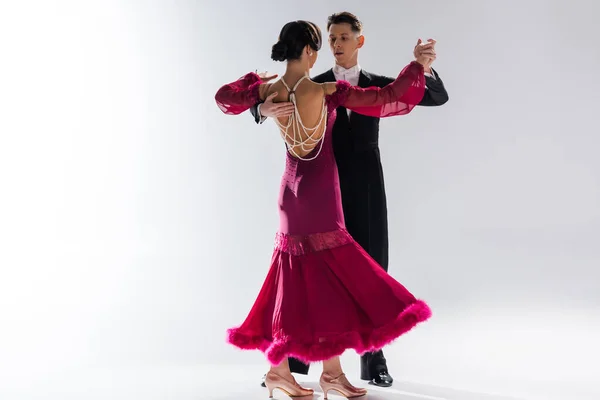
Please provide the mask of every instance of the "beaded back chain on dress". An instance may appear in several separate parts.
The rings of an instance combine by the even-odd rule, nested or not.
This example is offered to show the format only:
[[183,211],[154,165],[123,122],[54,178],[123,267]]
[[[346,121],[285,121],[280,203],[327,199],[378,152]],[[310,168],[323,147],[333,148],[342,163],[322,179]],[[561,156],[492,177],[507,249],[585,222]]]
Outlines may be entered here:
[[[280,128],[281,135],[289,151],[297,158],[304,161],[310,161],[316,159],[322,150],[324,138],[326,133],[326,125],[323,129],[323,135],[319,138],[315,140],[314,136],[324,120],[327,113],[327,106],[325,96],[323,99],[323,104],[319,120],[315,127],[307,128],[303,123],[297,106],[295,92],[300,83],[309,76],[305,74],[294,86],[291,90],[285,81],[282,77],[281,81],[289,93],[289,100],[294,104],[294,113],[289,117],[288,121],[284,126],[276,117],[274,120]],[[297,154],[294,148],[300,146],[303,151],[311,151],[315,148],[308,146],[313,146],[320,141],[319,148],[316,154],[309,158],[305,158]],[[302,138],[299,132],[301,127],[306,135],[305,139]],[[292,127],[293,137],[289,134],[290,126]],[[288,140],[292,142],[291,146]]]

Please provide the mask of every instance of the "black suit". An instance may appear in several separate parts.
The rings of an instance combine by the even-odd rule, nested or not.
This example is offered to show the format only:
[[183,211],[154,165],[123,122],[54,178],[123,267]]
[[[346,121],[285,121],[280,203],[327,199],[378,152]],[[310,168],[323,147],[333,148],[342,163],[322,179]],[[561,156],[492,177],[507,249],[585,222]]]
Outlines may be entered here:
[[[378,144],[379,130],[379,118],[369,117],[352,112],[349,118],[346,108],[340,106],[337,110],[337,116],[333,129],[333,148],[339,172],[344,217],[348,231],[359,244],[387,271],[388,267],[388,240],[387,209],[383,173]],[[447,102],[448,94],[437,72],[432,71],[436,79],[426,77],[427,89],[419,105],[424,106],[438,106]],[[371,379],[370,375],[378,372],[372,370],[386,365],[382,350],[378,352],[362,356],[361,379]],[[377,86],[382,88],[395,79],[378,75],[361,70],[358,86],[363,87]],[[314,82],[320,83],[337,81],[332,69],[313,78]],[[290,369],[294,372],[306,374],[309,367],[290,357]],[[256,105],[250,110],[258,124],[260,120]]]

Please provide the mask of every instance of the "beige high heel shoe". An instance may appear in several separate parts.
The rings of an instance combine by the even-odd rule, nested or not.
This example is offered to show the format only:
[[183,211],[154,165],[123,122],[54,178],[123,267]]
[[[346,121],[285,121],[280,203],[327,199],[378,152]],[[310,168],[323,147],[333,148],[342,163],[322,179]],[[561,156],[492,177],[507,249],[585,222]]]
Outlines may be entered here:
[[324,400],[327,400],[327,393],[332,390],[336,391],[348,399],[353,398],[359,397],[363,396],[367,394],[367,390],[362,388],[357,388],[350,384],[344,373],[335,378],[329,374],[323,373],[320,379],[320,386],[323,391],[324,395]]
[[273,398],[273,390],[278,389],[289,395],[288,396],[293,398],[300,397],[312,396],[315,390],[311,389],[307,389],[302,387],[295,381],[289,381],[272,371],[269,371],[265,378],[265,384],[269,392],[269,398]]

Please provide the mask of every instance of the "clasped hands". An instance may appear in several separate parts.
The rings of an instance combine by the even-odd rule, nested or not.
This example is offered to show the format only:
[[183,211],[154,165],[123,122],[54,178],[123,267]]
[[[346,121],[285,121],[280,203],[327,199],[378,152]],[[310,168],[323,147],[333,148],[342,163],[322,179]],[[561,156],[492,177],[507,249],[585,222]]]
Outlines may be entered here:
[[435,61],[436,57],[435,46],[436,40],[432,39],[428,39],[428,41],[424,43],[420,38],[414,48],[413,53],[416,60],[419,63],[424,67],[426,73],[431,73],[431,64]]

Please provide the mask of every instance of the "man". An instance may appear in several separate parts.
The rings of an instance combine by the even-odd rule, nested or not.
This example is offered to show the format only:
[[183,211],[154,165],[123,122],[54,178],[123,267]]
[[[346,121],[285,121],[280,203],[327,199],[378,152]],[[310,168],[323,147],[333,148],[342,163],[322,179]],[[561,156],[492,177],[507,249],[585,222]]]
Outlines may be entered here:
[[[387,272],[388,268],[388,241],[387,210],[383,174],[378,145],[379,127],[379,118],[369,117],[350,112],[341,106],[337,111],[337,116],[333,130],[333,145],[336,161],[338,166],[344,216],[348,231],[354,238]],[[392,82],[393,78],[386,77],[363,71],[358,63],[358,51],[364,44],[365,39],[362,33],[362,24],[354,14],[342,12],[329,16],[327,25],[330,47],[335,59],[335,67],[311,79],[318,83],[346,80],[352,84],[364,87],[374,86],[383,87]],[[422,43],[420,38],[414,50],[415,58],[418,53],[430,55],[430,62],[425,68],[427,90],[419,106],[438,106],[447,102],[448,95],[438,74],[430,66],[435,59],[435,41],[430,39],[427,43]],[[393,379],[389,373],[383,351],[361,355],[361,379],[378,386],[387,387],[392,385]],[[293,106],[291,102],[273,103],[274,94],[266,99],[264,103],[255,105],[251,110],[257,123],[261,123],[268,117],[280,117],[293,113]],[[289,362],[291,372],[307,374],[310,367],[290,357]],[[262,80],[271,80],[276,76],[269,76]]]

